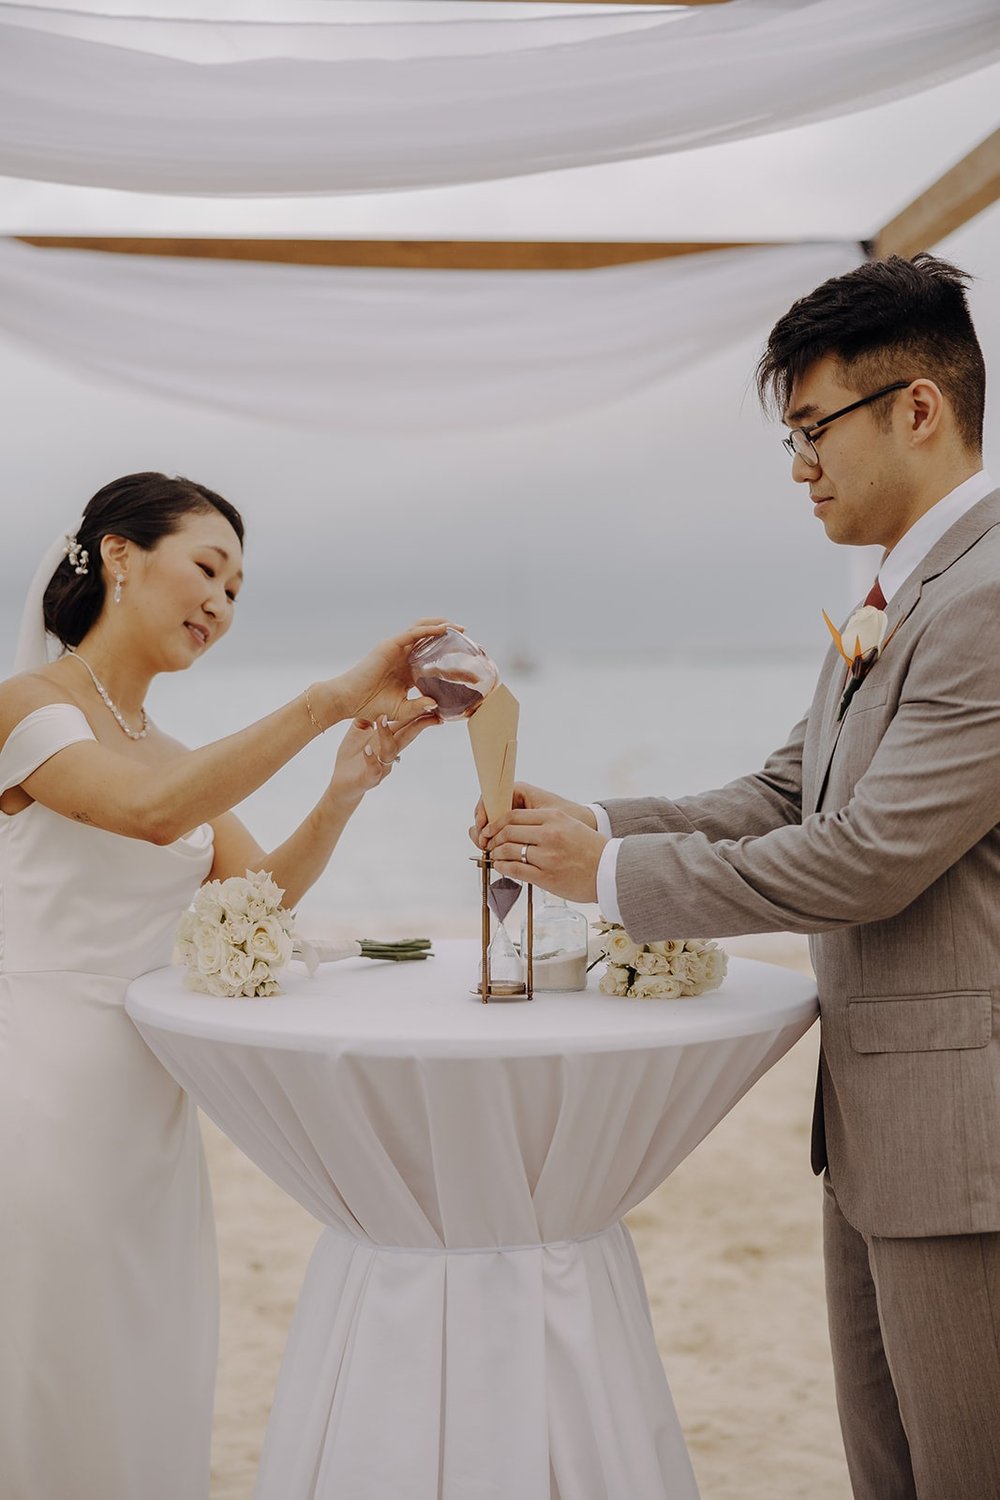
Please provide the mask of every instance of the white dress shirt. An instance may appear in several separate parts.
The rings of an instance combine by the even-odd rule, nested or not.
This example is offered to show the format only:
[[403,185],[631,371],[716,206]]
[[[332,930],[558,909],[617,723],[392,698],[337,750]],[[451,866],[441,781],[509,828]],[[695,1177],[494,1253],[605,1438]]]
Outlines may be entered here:
[[[878,579],[887,604],[903,583],[949,529],[968,511],[996,488],[987,471],[980,470],[937,502],[911,526],[891,551],[886,554],[879,569]],[[622,923],[618,902],[616,872],[618,853],[623,839],[612,837],[610,822],[606,809],[599,803],[588,804],[597,819],[597,831],[608,839],[600,860],[597,877],[597,897],[601,913],[608,922]]]

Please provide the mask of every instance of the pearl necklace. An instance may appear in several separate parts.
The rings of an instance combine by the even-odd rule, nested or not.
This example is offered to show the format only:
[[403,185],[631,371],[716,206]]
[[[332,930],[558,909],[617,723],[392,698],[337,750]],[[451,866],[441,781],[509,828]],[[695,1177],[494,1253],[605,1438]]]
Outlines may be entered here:
[[131,728],[128,724],[119,708],[111,698],[107,691],[85,659],[74,650],[67,647],[67,654],[71,655],[78,659],[88,672],[99,695],[116,720],[123,731],[131,740],[139,740],[145,738],[147,734],[148,720],[144,707],[140,708],[142,727],[138,731]]

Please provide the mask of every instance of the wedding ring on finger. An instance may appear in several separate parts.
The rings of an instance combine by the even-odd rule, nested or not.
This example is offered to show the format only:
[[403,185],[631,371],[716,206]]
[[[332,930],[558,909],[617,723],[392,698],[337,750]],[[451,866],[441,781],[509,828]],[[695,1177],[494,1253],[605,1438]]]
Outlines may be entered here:
[[528,845],[522,844],[520,851],[520,856],[521,862],[525,864],[529,863],[528,852]]
[[400,760],[400,756],[395,756],[391,761],[385,761],[379,756],[377,751],[373,751],[374,757],[378,763],[380,765],[384,768],[391,770],[392,766]]

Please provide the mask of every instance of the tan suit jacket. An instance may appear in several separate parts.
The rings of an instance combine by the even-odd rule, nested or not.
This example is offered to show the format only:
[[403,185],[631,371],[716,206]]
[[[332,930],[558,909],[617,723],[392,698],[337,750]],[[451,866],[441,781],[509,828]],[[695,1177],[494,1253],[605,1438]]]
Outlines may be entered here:
[[813,1169],[828,1167],[843,1213],[862,1233],[902,1237],[1000,1231],[1000,612],[1000,490],[995,490],[954,524],[892,598],[887,610],[891,639],[838,722],[846,668],[831,647],[809,712],[760,772],[715,791],[674,801],[650,797],[606,802],[613,834],[625,837],[618,856],[617,887],[624,924],[635,940],[787,930],[809,934],[821,1005],[821,1062],[813,1145]]

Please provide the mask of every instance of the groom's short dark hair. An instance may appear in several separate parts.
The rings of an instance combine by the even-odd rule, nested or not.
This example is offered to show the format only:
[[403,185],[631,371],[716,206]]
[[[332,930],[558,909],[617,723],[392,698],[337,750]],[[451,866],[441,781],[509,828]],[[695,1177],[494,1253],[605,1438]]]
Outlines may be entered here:
[[[985,403],[985,363],[967,304],[965,289],[972,277],[957,267],[924,251],[908,259],[898,256],[869,260],[850,272],[828,280],[794,304],[774,325],[755,374],[762,403],[785,411],[794,382],[821,357],[834,356],[844,384],[861,395],[897,380],[914,380],[922,376],[934,380],[952,406],[960,436],[969,450],[981,451]],[[876,404],[872,419],[887,424],[892,418]]]

